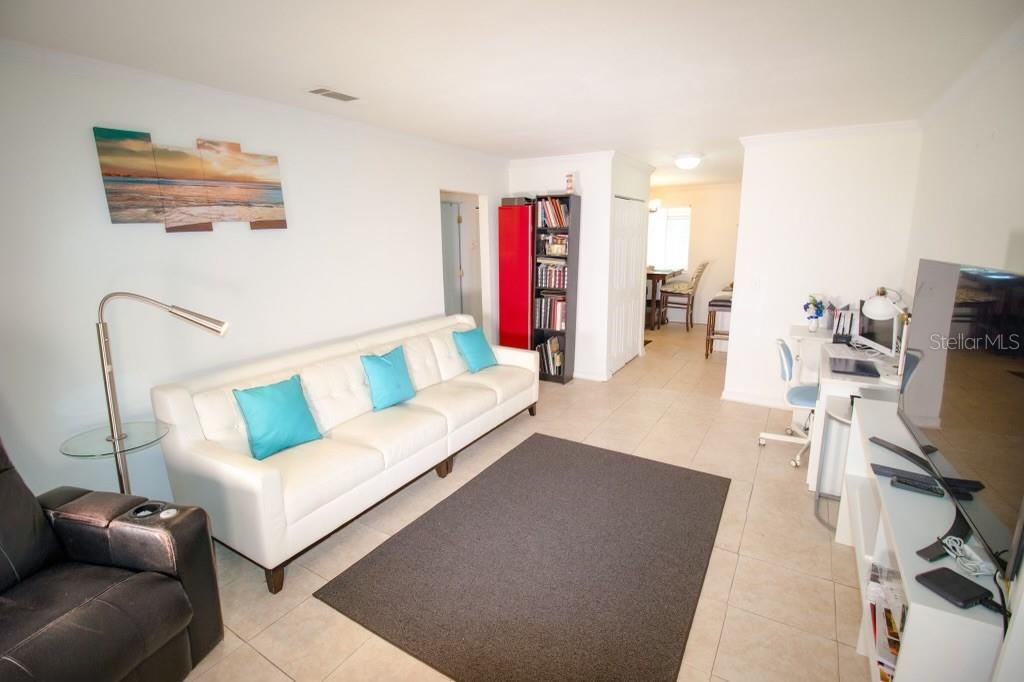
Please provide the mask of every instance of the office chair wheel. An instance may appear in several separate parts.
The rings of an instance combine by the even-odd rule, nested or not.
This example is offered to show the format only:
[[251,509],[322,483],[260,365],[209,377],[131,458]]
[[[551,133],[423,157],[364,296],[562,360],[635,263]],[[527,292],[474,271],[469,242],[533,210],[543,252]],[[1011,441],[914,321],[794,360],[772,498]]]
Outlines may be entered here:
[[785,430],[786,434],[791,436],[794,435],[794,431],[791,427],[787,427]]
[[758,441],[758,446],[761,447],[765,447],[766,445],[766,440],[763,438],[759,438]]
[[799,468],[801,464],[800,458],[799,456],[795,458],[790,460],[790,463],[793,468]]

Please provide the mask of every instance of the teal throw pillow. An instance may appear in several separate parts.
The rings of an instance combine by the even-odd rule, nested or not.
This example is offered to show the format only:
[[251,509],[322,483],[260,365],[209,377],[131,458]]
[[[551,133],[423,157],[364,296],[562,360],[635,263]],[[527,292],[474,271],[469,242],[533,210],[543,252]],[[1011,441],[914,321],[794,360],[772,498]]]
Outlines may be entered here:
[[242,390],[234,389],[233,393],[238,404],[247,428],[249,445],[252,456],[258,460],[264,459],[278,452],[322,437],[311,413],[301,387],[299,376],[295,375],[285,381],[265,386]]
[[402,346],[399,346],[384,355],[364,355],[360,357],[370,388],[371,398],[374,411],[379,411],[415,397],[415,391],[408,372]]
[[476,328],[465,332],[453,332],[454,342],[460,354],[467,365],[471,373],[476,373],[483,369],[497,364],[496,358],[481,329]]

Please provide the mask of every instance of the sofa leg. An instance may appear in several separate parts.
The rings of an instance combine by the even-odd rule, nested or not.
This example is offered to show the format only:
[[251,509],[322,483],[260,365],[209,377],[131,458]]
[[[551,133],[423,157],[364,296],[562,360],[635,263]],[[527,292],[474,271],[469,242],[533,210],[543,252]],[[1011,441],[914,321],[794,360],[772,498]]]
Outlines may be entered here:
[[435,466],[435,471],[440,478],[446,477],[453,469],[453,465],[454,455],[444,460]]
[[284,575],[284,566],[282,565],[272,569],[265,569],[265,577],[268,590],[271,594],[277,594],[283,589]]
[[537,410],[537,405],[538,404],[534,403],[527,408],[530,416],[536,416]]

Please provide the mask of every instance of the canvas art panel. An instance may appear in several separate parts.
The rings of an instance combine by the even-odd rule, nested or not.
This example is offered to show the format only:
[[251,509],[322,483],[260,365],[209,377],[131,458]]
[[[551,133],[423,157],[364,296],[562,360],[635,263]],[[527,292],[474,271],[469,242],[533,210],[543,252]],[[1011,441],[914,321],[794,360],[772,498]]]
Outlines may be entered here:
[[276,156],[244,153],[238,143],[204,140],[197,140],[196,148],[182,148],[153,144],[149,133],[95,127],[94,134],[106,196],[112,224],[162,222],[168,232],[212,230],[214,222],[249,222],[251,229],[282,229],[287,227],[278,160]]

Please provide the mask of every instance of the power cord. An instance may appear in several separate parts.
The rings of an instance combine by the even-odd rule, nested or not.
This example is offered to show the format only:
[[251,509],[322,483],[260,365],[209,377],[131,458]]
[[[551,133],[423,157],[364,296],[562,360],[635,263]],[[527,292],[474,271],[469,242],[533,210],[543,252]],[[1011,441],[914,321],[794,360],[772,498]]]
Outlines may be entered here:
[[993,598],[989,597],[982,601],[981,605],[990,610],[1000,614],[1003,622],[1003,636],[1006,636],[1008,629],[1008,622],[1011,614],[1006,605],[1005,597],[999,578],[1002,574],[993,574],[993,580],[999,595],[999,600],[998,604]]
[[984,560],[976,553],[959,537],[951,535],[941,539],[942,545],[948,555],[952,557],[964,571],[974,577],[978,577],[996,574],[996,568]]

